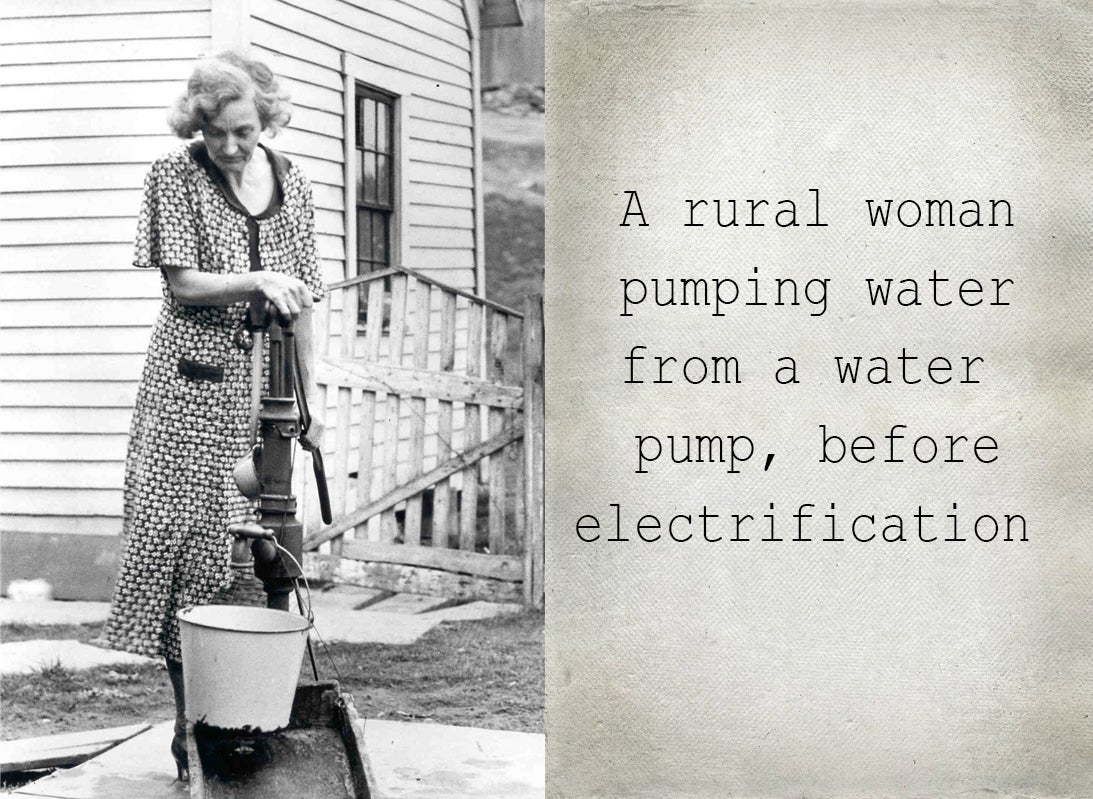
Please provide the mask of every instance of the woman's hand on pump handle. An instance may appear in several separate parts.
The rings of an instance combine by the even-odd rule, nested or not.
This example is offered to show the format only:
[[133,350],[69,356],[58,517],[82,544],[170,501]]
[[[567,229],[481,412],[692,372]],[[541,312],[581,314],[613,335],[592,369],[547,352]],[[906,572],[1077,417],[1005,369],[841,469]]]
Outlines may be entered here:
[[310,291],[302,281],[291,276],[276,272],[261,272],[251,273],[256,280],[255,295],[263,297],[271,304],[283,320],[296,320],[305,308],[313,307],[313,299]]

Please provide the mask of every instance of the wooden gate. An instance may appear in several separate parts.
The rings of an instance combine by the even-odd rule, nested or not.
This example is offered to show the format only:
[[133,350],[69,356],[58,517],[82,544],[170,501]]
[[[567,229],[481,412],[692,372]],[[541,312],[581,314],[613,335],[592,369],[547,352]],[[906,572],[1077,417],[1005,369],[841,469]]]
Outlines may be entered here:
[[543,597],[543,472],[542,299],[529,300],[523,314],[403,268],[392,268],[335,283],[320,315],[317,338],[327,350],[317,357],[317,379],[327,413],[324,452],[334,520],[305,538],[308,571],[322,577],[384,590],[470,599],[517,601],[539,608]]

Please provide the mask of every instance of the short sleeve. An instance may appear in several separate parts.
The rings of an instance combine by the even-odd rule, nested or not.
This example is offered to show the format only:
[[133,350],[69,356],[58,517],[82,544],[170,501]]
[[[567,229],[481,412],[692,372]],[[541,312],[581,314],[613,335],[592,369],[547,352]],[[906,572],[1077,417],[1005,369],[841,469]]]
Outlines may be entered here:
[[171,158],[156,161],[145,178],[143,199],[139,216],[134,255],[134,265],[143,268],[167,266],[200,269],[198,224],[188,197],[185,173]]
[[325,296],[326,290],[318,257],[315,223],[315,212],[311,184],[301,176],[301,191],[302,211],[299,230],[299,255],[297,267],[300,273],[296,275],[310,290],[317,302]]

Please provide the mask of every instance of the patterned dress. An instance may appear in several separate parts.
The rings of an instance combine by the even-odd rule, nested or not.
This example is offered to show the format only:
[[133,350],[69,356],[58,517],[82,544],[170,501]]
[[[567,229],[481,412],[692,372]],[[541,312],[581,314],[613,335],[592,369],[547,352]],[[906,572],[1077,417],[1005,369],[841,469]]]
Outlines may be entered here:
[[[228,524],[255,520],[255,504],[241,495],[232,478],[232,467],[250,448],[251,355],[234,340],[248,308],[245,301],[228,306],[182,306],[174,297],[162,272],[164,302],[153,330],[132,420],[126,466],[121,562],[109,617],[99,642],[107,646],[144,655],[181,659],[176,611],[187,606],[214,603],[233,589]],[[298,168],[279,154],[267,149],[277,184],[269,209],[254,217],[239,202],[200,141],[184,146],[155,162],[146,177],[133,263],[138,267],[186,267],[216,274],[245,273],[253,269],[275,270],[300,278],[318,298],[324,291],[317,256],[311,186]]]

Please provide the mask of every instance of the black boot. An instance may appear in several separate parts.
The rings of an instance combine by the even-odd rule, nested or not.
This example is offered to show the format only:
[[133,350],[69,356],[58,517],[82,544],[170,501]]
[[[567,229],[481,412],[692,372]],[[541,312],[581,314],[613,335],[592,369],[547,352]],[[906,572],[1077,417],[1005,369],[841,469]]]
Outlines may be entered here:
[[184,692],[183,671],[182,662],[166,659],[166,665],[169,679],[173,688],[176,711],[174,734],[170,747],[170,751],[176,762],[179,781],[185,782],[189,781],[187,738],[186,740],[186,722]]

